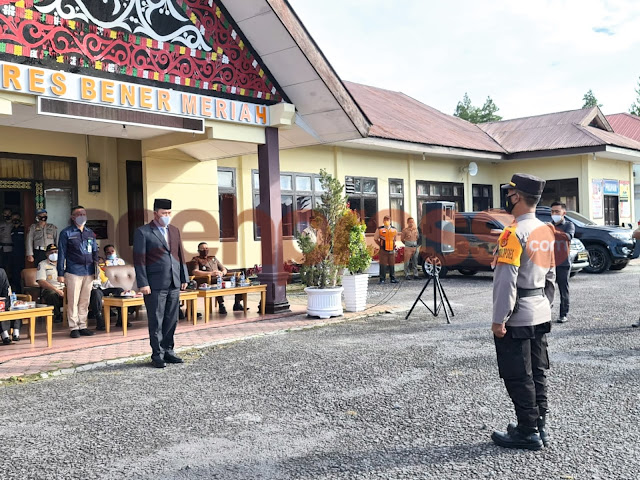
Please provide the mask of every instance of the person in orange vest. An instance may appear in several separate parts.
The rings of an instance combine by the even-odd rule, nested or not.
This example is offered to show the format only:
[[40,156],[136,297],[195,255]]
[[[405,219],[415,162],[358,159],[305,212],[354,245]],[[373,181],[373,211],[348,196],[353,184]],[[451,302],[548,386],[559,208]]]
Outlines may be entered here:
[[398,283],[395,277],[395,239],[397,235],[397,231],[394,227],[390,225],[390,217],[386,215],[383,219],[383,225],[377,229],[374,235],[374,241],[380,248],[379,253],[380,275],[379,283],[385,283],[387,270],[389,271],[390,283]]

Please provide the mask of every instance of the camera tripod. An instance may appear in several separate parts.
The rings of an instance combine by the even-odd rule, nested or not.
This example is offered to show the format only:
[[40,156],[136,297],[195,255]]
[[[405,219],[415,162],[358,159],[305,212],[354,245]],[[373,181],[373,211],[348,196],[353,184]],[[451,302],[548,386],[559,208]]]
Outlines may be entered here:
[[[450,317],[454,316],[454,313],[442,286],[439,275],[441,267],[437,258],[429,258],[425,260],[425,272],[428,278],[425,284],[405,318],[408,319],[419,301],[431,312],[434,317],[438,316],[441,309],[443,308],[448,324],[452,323]],[[421,297],[431,282],[433,286],[433,308],[430,308]]]

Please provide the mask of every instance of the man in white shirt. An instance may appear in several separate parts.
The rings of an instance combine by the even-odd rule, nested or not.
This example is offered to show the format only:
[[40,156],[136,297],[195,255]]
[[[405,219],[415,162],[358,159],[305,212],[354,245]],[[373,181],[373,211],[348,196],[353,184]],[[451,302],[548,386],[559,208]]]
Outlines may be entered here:
[[[103,316],[103,296],[118,296],[123,292],[123,288],[114,287],[108,279],[104,270],[105,267],[125,265],[125,261],[117,256],[116,250],[113,245],[105,245],[104,250],[106,261],[99,263],[99,279],[100,285],[93,288],[91,292],[89,308],[90,312],[92,312],[96,319],[96,330],[105,330],[105,320]],[[121,326],[121,320],[119,316],[117,326]],[[120,313],[120,309],[118,309],[118,314]]]

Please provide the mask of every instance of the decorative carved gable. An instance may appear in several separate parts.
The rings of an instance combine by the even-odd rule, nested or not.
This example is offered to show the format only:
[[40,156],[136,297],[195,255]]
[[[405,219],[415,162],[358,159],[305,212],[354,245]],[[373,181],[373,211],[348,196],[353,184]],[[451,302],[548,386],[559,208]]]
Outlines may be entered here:
[[87,75],[114,77],[125,81],[135,77],[138,83],[159,84],[173,88],[268,103],[281,102],[282,96],[269,74],[219,2],[210,0],[0,0],[0,57],[16,63],[34,63]]

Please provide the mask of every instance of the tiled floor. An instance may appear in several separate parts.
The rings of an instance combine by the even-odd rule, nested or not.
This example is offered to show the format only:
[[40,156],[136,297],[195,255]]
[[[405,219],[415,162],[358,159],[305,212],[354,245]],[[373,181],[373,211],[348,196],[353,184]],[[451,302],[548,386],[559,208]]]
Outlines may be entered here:
[[[132,327],[128,327],[128,335],[124,338],[121,327],[115,327],[116,316],[111,317],[111,333],[98,332],[93,336],[74,339],[70,338],[68,329],[59,324],[54,325],[52,348],[47,348],[45,327],[43,321],[38,321],[34,346],[29,343],[28,327],[21,333],[21,341],[6,346],[0,344],[0,379],[23,376],[116,359],[150,354],[146,316],[143,309],[139,318],[132,317]],[[232,312],[230,307],[228,315],[222,316],[215,313],[207,324],[200,318],[196,326],[185,320],[180,320],[176,333],[176,349],[241,338],[254,335],[265,334],[322,323],[336,323],[350,318],[369,315],[388,310],[389,306],[372,308],[366,311],[328,320],[320,320],[306,317],[304,305],[292,303],[290,313],[260,316],[257,312],[257,302],[248,301],[250,310],[245,318],[243,312]],[[96,327],[91,320],[89,325],[92,330]],[[204,311],[201,303],[199,311]]]

